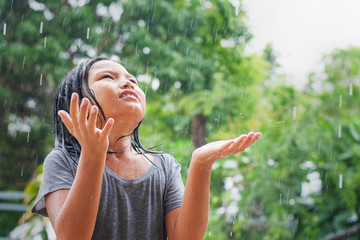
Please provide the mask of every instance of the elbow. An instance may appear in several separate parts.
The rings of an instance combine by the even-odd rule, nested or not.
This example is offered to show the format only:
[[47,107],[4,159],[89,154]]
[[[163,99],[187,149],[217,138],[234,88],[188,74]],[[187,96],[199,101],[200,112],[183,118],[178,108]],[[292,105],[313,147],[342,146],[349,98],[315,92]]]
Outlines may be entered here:
[[80,227],[79,229],[79,226],[70,226],[65,223],[56,222],[53,226],[54,228],[55,233],[58,240],[71,240],[75,239],[80,240],[90,240],[92,236],[92,232],[82,231]]

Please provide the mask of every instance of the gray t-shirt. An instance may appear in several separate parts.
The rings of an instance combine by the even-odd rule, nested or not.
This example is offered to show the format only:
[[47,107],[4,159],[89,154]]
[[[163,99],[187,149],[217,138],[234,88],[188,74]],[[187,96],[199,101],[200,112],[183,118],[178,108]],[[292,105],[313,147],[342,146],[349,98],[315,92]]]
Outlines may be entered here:
[[[181,206],[184,188],[180,173],[181,167],[171,155],[167,154],[156,154],[154,160],[154,164],[145,174],[138,178],[130,180],[120,177],[116,174],[106,167],[104,171],[98,212],[96,222],[92,239],[127,239],[131,240],[142,239],[166,239],[165,220],[165,215],[173,209]],[[43,170],[43,180],[35,204],[32,209],[32,212],[48,217],[45,205],[45,195],[60,189],[70,189],[74,180],[77,165],[59,148],[54,148],[45,159]]]

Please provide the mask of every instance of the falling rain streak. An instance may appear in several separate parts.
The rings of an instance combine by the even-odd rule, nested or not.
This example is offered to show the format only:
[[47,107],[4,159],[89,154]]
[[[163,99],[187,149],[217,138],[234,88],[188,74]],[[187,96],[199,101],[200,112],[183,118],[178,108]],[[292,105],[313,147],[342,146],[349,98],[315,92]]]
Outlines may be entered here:
[[282,194],[280,193],[279,205],[281,206],[282,202]]
[[340,95],[339,100],[339,106],[341,109],[342,105],[342,95]]
[[343,186],[343,175],[341,174],[339,174],[339,188],[342,188]]
[[29,129],[27,136],[27,142],[29,142],[30,132],[30,131]]
[[352,96],[353,94],[353,88],[352,84],[350,84],[349,89],[349,95]]
[[24,57],[23,60],[22,67],[22,71],[24,69],[25,61],[26,61],[26,57]]
[[3,31],[3,35],[6,35],[6,29],[7,25],[8,24],[4,23]]
[[293,107],[293,120],[297,119],[296,118],[296,107]]
[[338,128],[338,138],[341,138],[341,125],[339,125]]
[[87,39],[89,39],[90,29],[91,28],[87,28]]
[[42,86],[42,82],[43,74],[41,74],[40,77],[40,86]]
[[47,38],[46,36],[44,39],[44,48],[46,48]]
[[41,22],[40,25],[40,34],[44,33],[43,32],[43,22]]

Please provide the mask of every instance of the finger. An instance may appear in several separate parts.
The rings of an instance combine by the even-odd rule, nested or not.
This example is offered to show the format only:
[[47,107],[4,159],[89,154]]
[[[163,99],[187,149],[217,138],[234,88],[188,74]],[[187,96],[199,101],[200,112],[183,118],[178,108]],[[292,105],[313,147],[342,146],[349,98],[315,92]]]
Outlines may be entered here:
[[64,124],[71,134],[73,134],[73,125],[72,120],[70,116],[66,111],[62,110],[61,109],[58,113],[58,115],[61,119]]
[[98,113],[98,108],[96,106],[92,106],[90,112],[88,120],[88,129],[94,132],[96,127],[96,121]]
[[76,127],[78,120],[79,105],[78,102],[78,94],[74,93],[73,93],[71,98],[70,105],[70,115],[73,121],[75,127]]
[[257,132],[257,134],[256,132],[253,140],[251,143],[252,144],[259,139],[262,135],[262,133],[261,132]]
[[242,147],[244,148],[244,150],[253,144],[261,135],[261,133],[254,133],[253,132],[249,133],[250,137],[249,135],[250,139],[249,137],[248,141],[245,142]]
[[104,136],[108,136],[110,132],[111,131],[114,124],[114,120],[115,119],[109,118],[106,123],[102,131],[102,133]]
[[254,134],[255,133],[251,132],[247,135],[241,135],[241,140],[239,140],[238,144],[235,146],[233,150],[235,154],[236,153],[241,152],[245,150],[249,145],[249,144],[252,140],[254,136]]
[[83,98],[81,102],[80,108],[79,119],[79,123],[83,125],[87,124],[86,123],[87,117],[88,112],[89,100],[85,98]]
[[229,150],[233,152],[238,152],[238,150],[236,149],[238,149],[243,145],[247,138],[247,135],[243,134],[238,137],[239,138],[234,139],[234,143],[230,148]]

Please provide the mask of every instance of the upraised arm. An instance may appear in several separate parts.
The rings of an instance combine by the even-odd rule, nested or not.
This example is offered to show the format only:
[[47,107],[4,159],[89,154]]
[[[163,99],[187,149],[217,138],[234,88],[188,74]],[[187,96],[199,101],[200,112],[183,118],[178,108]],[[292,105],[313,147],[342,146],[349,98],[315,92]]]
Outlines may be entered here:
[[214,142],[207,144],[197,149],[193,152],[190,166],[182,204],[181,208],[176,209],[168,213],[166,217],[167,232],[170,240],[177,239],[203,239],[205,234],[208,221],[209,201],[209,192],[210,186],[211,168],[214,162],[217,160],[243,151],[251,145],[261,136],[261,132],[250,132],[249,134],[240,136],[234,139]]
[[108,137],[113,125],[113,119],[109,119],[103,129],[96,128],[96,121],[98,109],[93,105],[87,118],[90,103],[88,99],[83,99],[79,108],[78,94],[73,94],[70,107],[70,114],[64,111],[60,111],[59,114],[63,122],[72,135],[79,141],[82,149],[76,175],[71,189],[61,189],[47,195],[45,199],[46,206],[49,217],[57,235],[58,239],[91,239],[95,223],[100,197],[102,177],[105,165],[106,152],[108,147]]

